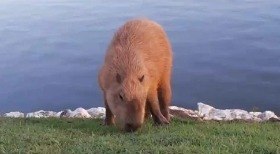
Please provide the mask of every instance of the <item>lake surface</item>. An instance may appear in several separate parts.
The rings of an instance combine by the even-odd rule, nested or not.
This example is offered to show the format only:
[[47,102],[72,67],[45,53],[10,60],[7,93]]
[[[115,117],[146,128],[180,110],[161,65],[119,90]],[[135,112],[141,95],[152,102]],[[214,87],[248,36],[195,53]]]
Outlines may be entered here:
[[158,22],[164,27],[171,41],[174,52],[173,87],[173,104],[189,108],[196,109],[196,102],[203,102],[219,108],[238,108],[250,110],[257,107],[260,111],[267,110],[272,110],[280,113],[280,0],[233,0],[229,1],[215,0],[191,0],[165,1],[159,0],[151,2],[145,1],[136,1],[132,2],[122,1],[111,2],[106,0],[93,1],[69,0],[65,1],[55,0],[32,0],[20,1],[0,0],[0,113],[18,110],[25,112],[33,111],[41,109],[57,111],[68,108],[73,109],[79,107],[88,108],[92,107],[103,106],[103,102],[97,82],[97,73],[102,63],[106,48],[115,30],[127,20],[134,17],[145,16]]

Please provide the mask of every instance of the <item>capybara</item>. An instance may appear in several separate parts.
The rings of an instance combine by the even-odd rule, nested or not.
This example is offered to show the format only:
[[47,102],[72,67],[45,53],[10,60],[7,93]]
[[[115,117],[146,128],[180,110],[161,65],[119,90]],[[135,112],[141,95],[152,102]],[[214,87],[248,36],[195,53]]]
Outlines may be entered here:
[[173,57],[170,43],[166,34],[162,27],[155,22],[148,19],[143,19],[142,18],[128,21],[117,30],[107,50],[104,63],[99,73],[98,80],[103,93],[106,112],[105,125],[115,124],[121,129],[128,132],[137,130],[143,123],[146,116],[152,115],[153,119],[156,124],[168,124],[170,120],[169,113],[169,107],[171,100],[172,91],[171,90],[172,57]]

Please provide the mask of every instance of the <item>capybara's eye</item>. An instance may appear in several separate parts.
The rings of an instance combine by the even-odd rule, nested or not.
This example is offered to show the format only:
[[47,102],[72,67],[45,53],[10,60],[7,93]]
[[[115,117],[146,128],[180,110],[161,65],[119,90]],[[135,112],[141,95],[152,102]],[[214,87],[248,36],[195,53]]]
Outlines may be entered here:
[[121,77],[117,72],[116,79],[118,83],[121,83]]
[[143,82],[145,76],[144,75],[138,79],[140,80],[138,81]]
[[122,101],[123,100],[123,96],[120,94],[119,93],[119,97]]

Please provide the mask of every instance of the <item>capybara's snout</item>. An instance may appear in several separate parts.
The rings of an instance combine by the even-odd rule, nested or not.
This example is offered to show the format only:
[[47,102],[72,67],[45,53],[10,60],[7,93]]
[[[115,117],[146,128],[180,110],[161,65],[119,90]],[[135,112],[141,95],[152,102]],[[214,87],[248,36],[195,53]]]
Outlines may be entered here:
[[123,127],[126,132],[133,132],[140,128],[142,125],[144,121],[144,115],[145,111],[144,110],[145,106],[141,105],[145,103],[143,103],[136,101],[135,101],[127,104],[126,109],[126,115],[123,116],[124,120]]
[[141,127],[141,124],[140,124],[126,123],[125,125],[125,129],[123,129],[127,132],[133,132],[137,130]]

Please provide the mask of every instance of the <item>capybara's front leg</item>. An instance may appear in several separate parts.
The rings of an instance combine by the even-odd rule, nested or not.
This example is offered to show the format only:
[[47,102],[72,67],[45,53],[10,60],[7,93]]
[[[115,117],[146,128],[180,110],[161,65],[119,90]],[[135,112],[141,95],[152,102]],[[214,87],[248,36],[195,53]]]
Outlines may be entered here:
[[160,109],[157,93],[155,93],[149,96],[148,97],[147,106],[148,104],[150,109],[154,122],[157,124],[169,124],[169,122],[162,114],[160,110]]
[[114,124],[114,116],[111,111],[107,103],[106,97],[105,99],[104,97],[105,103],[104,101],[106,110],[105,114],[105,118],[104,123],[106,125],[110,125]]
[[158,91],[158,94],[160,109],[164,117],[169,121],[170,121],[169,111],[169,107],[171,102],[171,97],[172,93],[171,92],[170,81],[163,81],[165,82],[161,84]]

